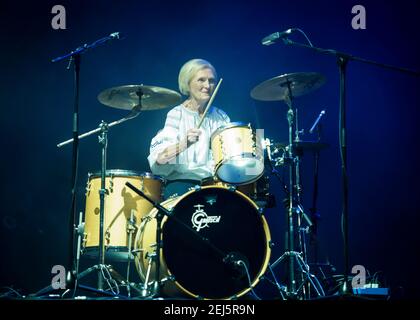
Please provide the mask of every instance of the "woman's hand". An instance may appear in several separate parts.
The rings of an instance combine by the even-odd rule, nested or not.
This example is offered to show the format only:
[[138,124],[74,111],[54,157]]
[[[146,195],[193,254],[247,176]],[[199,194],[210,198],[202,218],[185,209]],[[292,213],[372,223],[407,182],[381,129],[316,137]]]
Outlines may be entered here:
[[182,152],[188,148],[191,145],[195,143],[199,140],[199,136],[201,135],[201,131],[202,130],[193,128],[194,129],[189,129],[187,132],[187,136],[178,143],[175,144],[168,147],[162,152],[158,155],[157,159],[157,163],[160,164],[165,164],[169,162]]
[[189,145],[196,143],[199,139],[200,134],[201,136],[201,130],[199,129],[192,128],[187,131],[187,138],[186,136],[187,142],[187,146],[191,146]]

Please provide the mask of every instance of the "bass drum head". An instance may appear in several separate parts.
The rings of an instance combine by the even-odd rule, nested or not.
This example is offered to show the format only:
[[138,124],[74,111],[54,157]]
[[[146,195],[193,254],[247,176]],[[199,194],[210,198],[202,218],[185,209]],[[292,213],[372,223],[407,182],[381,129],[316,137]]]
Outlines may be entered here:
[[[270,258],[270,250],[269,246],[270,236],[269,229],[264,216],[260,214],[257,206],[246,196],[241,193],[222,186],[209,186],[186,193],[174,206],[171,217],[167,219],[162,228],[163,254],[169,273],[174,276],[177,284],[184,293],[197,298],[212,299],[227,299],[240,296],[250,291],[250,285],[255,286],[266,269]],[[232,263],[239,260],[243,261],[246,267]],[[197,234],[207,239],[208,242],[199,238]]]

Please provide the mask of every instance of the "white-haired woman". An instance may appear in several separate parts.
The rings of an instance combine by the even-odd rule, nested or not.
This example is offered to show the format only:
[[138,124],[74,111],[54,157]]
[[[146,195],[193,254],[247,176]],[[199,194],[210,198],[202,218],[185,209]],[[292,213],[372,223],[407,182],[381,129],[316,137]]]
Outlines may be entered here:
[[[180,92],[187,97],[185,101],[168,112],[164,128],[152,139],[148,159],[151,170],[154,174],[162,176],[168,180],[181,182],[185,184],[184,192],[190,186],[198,183],[203,179],[213,175],[214,163],[210,148],[210,136],[221,126],[231,121],[225,112],[218,108],[212,106],[206,115],[200,129],[195,129],[216,86],[217,74],[215,69],[208,61],[201,59],[192,59],[184,64],[180,71],[178,79]],[[167,188],[166,196],[174,192]],[[174,185],[174,190],[179,192],[179,187]]]

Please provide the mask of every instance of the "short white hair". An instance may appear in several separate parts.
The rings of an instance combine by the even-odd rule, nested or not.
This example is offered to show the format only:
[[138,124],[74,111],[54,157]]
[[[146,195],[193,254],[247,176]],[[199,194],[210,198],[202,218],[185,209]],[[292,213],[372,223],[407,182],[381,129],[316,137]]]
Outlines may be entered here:
[[179,89],[181,93],[185,95],[189,95],[189,84],[191,80],[195,75],[199,71],[207,68],[212,70],[217,80],[217,76],[215,68],[207,61],[203,59],[192,59],[187,62],[181,67],[178,79]]

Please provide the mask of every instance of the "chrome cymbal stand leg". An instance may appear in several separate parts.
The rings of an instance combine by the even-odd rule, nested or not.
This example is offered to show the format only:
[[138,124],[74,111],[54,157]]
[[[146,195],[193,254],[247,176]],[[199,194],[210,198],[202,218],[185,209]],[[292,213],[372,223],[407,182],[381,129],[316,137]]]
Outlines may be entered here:
[[146,257],[148,260],[148,266],[145,277],[144,284],[142,291],[142,297],[145,297],[152,296],[152,293],[149,288],[149,280],[151,272],[152,265],[154,260],[156,256],[156,252],[151,252],[153,253],[146,253]]
[[310,273],[310,269],[308,264],[303,260],[302,254],[298,253],[294,253],[302,273],[302,275],[305,276],[308,281],[312,286],[316,292],[317,296],[325,296],[325,293],[321,285],[317,279],[314,275]]
[[74,289],[77,288],[77,283],[78,279],[77,276],[79,272],[81,249],[82,236],[84,239],[84,229],[83,216],[83,212],[79,212],[79,223],[77,227],[75,230],[77,234],[77,246],[76,257],[75,270],[75,274],[76,276],[74,281],[75,281]]
[[[104,227],[104,223],[105,197],[106,193],[107,195],[106,182],[106,166],[108,141],[107,137],[108,129],[108,125],[103,120],[100,125],[101,133],[98,138],[99,143],[102,147],[101,176],[101,187],[99,191],[100,199],[100,213],[99,220],[100,224],[99,229],[99,266],[105,266],[105,256],[104,233],[103,235]],[[102,268],[99,268],[98,273],[98,289],[103,291],[104,275],[103,271],[102,273]]]
[[[136,212],[132,208],[129,221],[127,223],[128,243],[128,261],[127,265],[126,284],[130,284],[130,267],[132,256],[132,240],[133,235],[136,230],[134,213]],[[127,285],[128,298],[129,297],[131,297],[130,286],[130,285]]]

